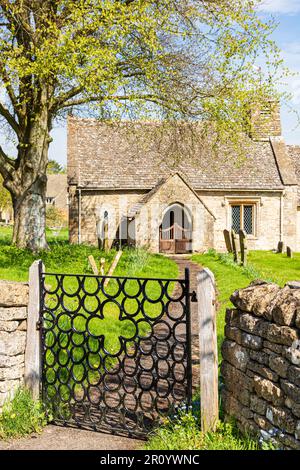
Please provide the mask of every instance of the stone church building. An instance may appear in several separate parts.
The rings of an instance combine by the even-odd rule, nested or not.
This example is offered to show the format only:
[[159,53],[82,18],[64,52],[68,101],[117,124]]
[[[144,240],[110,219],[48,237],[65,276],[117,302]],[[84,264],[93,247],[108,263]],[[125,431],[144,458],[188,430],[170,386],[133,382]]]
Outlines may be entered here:
[[286,145],[281,135],[280,111],[278,105],[270,110],[253,113],[251,132],[240,137],[240,144],[245,156],[237,158],[236,147],[214,146],[210,138],[202,138],[190,147],[189,141],[181,143],[180,153],[166,132],[155,132],[159,127],[159,123],[121,123],[114,125],[90,119],[68,116],[68,179],[70,243],[80,243],[101,244],[106,236],[110,245],[125,245],[144,246],[155,252],[177,253],[198,252],[211,248],[221,251],[225,250],[223,230],[233,228],[237,231],[242,227],[248,235],[248,245],[250,249],[275,249],[280,240],[295,250],[300,251],[300,147]]

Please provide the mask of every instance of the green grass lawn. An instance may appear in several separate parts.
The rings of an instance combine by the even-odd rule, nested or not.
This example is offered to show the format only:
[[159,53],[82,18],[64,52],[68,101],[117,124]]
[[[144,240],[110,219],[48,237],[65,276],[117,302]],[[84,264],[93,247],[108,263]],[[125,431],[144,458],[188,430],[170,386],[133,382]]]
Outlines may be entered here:
[[225,314],[226,309],[232,305],[229,299],[234,290],[248,286],[251,281],[258,278],[275,282],[282,286],[289,280],[293,280],[300,279],[300,253],[295,253],[293,259],[287,258],[286,254],[277,254],[270,251],[250,251],[248,258],[248,266],[244,268],[234,264],[231,255],[219,254],[212,250],[203,255],[197,254],[193,255],[191,259],[203,266],[207,267],[214,273],[217,285],[219,306],[217,321],[217,327],[219,354],[220,358],[220,347],[224,336]]
[[229,423],[219,422],[216,431],[205,433],[201,432],[199,423],[200,419],[198,413],[182,413],[176,418],[166,420],[166,423],[150,436],[149,440],[143,448],[147,450],[200,450],[204,451],[211,450],[259,450],[258,442],[248,437],[242,436],[235,426]]
[[[0,227],[0,279],[4,279],[16,281],[28,281],[29,267],[35,259],[43,259],[46,273],[75,274],[91,275],[85,281],[84,286],[88,294],[94,292],[97,287],[97,281],[92,275],[92,270],[88,262],[88,256],[93,255],[99,267],[100,258],[104,257],[106,261],[105,267],[107,272],[116,253],[114,249],[107,254],[95,247],[84,245],[69,245],[67,231],[62,232],[59,237],[54,237],[50,232],[46,232],[50,250],[34,254],[27,250],[16,248],[10,244],[11,234],[11,228]],[[163,256],[150,254],[143,250],[125,249],[113,276],[164,278],[178,278],[178,269],[175,262]],[[125,287],[127,296],[122,291],[114,301],[108,302],[103,309],[104,320],[98,322],[90,323],[90,332],[95,335],[101,330],[106,332],[106,344],[113,348],[116,336],[119,329],[127,337],[131,337],[133,330],[132,322],[126,320],[121,324],[119,320],[120,309],[117,304],[124,300],[123,306],[127,314],[133,314],[138,308],[138,301],[134,297],[139,288],[136,280],[127,280]],[[75,294],[78,288],[78,278],[66,275],[63,282],[65,308],[75,312],[79,305],[80,299]],[[84,308],[92,313],[97,308],[98,298],[102,303],[107,297],[100,291],[96,296],[86,295],[84,301]],[[148,281],[146,287],[146,293],[153,302],[160,296],[161,289],[158,281]],[[161,312],[162,306],[160,302],[154,303],[145,301],[144,306],[145,313],[154,318]],[[57,305],[57,294],[48,294],[46,298],[46,306],[55,310],[56,315],[61,314],[62,310],[61,305]],[[54,291],[59,283],[55,276],[46,275],[45,284],[49,286],[49,291]],[[112,296],[117,292],[119,287],[117,280],[111,279],[105,291]],[[71,315],[60,316],[60,325],[67,330]],[[84,317],[80,316],[80,330],[84,329]],[[144,321],[140,325],[142,332],[148,327]],[[173,283],[169,283],[168,293],[173,289]],[[80,295],[81,299],[84,294],[81,289]],[[87,319],[89,313],[83,312]],[[60,287],[58,294],[63,294]],[[141,301],[142,293],[138,297]],[[116,349],[119,344],[115,344]]]
[[[93,255],[98,265],[101,257],[106,258],[106,270],[108,269],[116,253],[115,249],[106,254],[95,246],[81,245],[70,245],[68,242],[68,231],[65,229],[60,232],[59,236],[55,237],[50,230],[47,230],[47,240],[50,247],[50,251],[45,251],[38,254],[32,254],[29,250],[19,249],[11,245],[12,227],[0,227],[0,279],[20,281],[27,281],[29,268],[33,261],[37,259],[42,259],[47,272],[62,273],[92,274],[92,270],[88,262],[88,256]],[[123,276],[176,278],[178,274],[178,269],[176,263],[163,256],[149,254],[142,250],[125,250],[114,273],[115,276]]]
[[[54,383],[48,387],[49,397],[55,398],[57,391],[57,373],[64,384],[71,384],[75,378],[78,383],[74,390],[77,396],[83,391],[82,385],[92,384],[98,381],[102,370],[101,355],[109,354],[105,365],[106,369],[111,367],[115,361],[110,355],[117,354],[121,348],[120,336],[128,339],[126,349],[134,346],[130,340],[138,334],[141,338],[147,336],[150,326],[144,319],[138,305],[144,295],[135,279],[123,280],[125,289],[118,293],[120,285],[116,279],[111,279],[104,292],[102,292],[88,262],[88,256],[93,255],[99,267],[100,258],[104,257],[106,261],[106,273],[116,253],[114,249],[107,254],[95,247],[84,245],[69,245],[67,231],[62,231],[57,238],[47,230],[47,239],[51,250],[33,254],[27,250],[17,248],[11,245],[12,228],[0,227],[0,279],[19,281],[27,281],[29,268],[34,260],[42,258],[46,273],[54,273],[45,276],[45,287],[49,293],[45,298],[45,308],[44,318],[46,354],[45,358],[46,374],[49,383]],[[175,262],[163,256],[151,254],[142,249],[125,249],[113,276],[127,277],[176,279],[178,275],[178,268]],[[150,320],[161,314],[163,306],[159,299],[161,292],[161,284],[156,281],[147,281],[145,291],[151,302],[145,301],[143,307]],[[85,293],[79,286],[78,278],[68,274],[85,274],[84,285]],[[66,399],[70,391],[67,385],[61,385],[60,390],[61,398]],[[169,282],[167,293],[171,294],[175,283]],[[121,304],[126,313],[120,322],[121,309]],[[102,353],[102,336],[106,352]],[[64,279],[54,274],[67,274]],[[53,312],[58,322],[53,325]],[[131,316],[137,322],[137,326],[130,320]],[[86,339],[86,329],[91,335]],[[112,300],[109,296],[116,296]],[[84,363],[80,363],[84,356]],[[77,363],[72,366],[71,361]],[[96,296],[91,294],[97,292]]]
[[249,255],[249,264],[255,269],[259,271],[262,279],[272,280],[282,286],[288,281],[295,280],[300,280],[300,253],[294,253],[293,258],[289,258],[284,254],[277,254],[270,251],[251,251]]

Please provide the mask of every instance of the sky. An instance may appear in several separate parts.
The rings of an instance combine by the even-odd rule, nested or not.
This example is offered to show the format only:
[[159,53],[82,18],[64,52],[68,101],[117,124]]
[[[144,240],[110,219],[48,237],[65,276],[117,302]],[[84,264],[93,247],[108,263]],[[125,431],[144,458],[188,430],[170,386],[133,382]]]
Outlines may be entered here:
[[293,75],[287,79],[287,90],[291,95],[291,99],[289,103],[285,104],[283,103],[281,107],[282,132],[285,139],[288,144],[300,144],[300,126],[295,111],[300,114],[300,0],[264,0],[261,6],[264,14],[272,14],[279,23],[279,25],[273,35],[273,37],[280,48],[282,52],[282,56],[285,61],[285,65],[289,68]]
[[[280,24],[273,34],[273,38],[281,49],[285,64],[293,74],[288,80],[287,90],[291,95],[291,99],[287,104],[282,103],[281,109],[282,131],[284,138],[288,144],[300,144],[300,125],[295,111],[300,114],[300,0],[263,0],[260,7],[261,15],[273,15]],[[52,133],[53,141],[50,146],[49,157],[56,160],[61,164],[66,165],[67,143],[67,134],[66,127],[60,122],[54,126]]]

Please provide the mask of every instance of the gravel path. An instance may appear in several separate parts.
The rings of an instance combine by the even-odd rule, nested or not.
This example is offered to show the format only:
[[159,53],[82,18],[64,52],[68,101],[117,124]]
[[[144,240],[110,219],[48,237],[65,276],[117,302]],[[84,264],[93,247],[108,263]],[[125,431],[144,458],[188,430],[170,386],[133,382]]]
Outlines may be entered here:
[[[192,335],[192,363],[193,385],[194,392],[199,386],[200,375],[199,364],[199,331],[198,316],[197,303],[191,301],[190,305],[191,309]],[[188,259],[186,259],[185,255],[175,255],[170,257],[177,263],[179,270],[179,278],[184,277],[184,271],[187,266],[190,272],[190,291],[197,291],[197,278],[196,280],[197,273],[202,269],[199,265],[193,262]]]
[[[142,447],[144,441],[97,432],[82,430],[76,428],[48,425],[41,434],[35,434],[28,437],[6,441],[0,441],[0,450],[110,450],[136,450]],[[199,352],[198,329],[197,308],[197,303],[191,303],[192,325],[192,346],[193,368],[193,383],[195,389],[199,382],[199,362],[198,358]],[[179,270],[179,277],[183,277],[185,267],[189,267],[190,273],[191,291],[196,290],[196,275],[199,270],[199,266],[181,256],[175,256],[171,258],[177,263]]]
[[97,432],[82,430],[75,428],[48,425],[41,434],[35,434],[28,437],[6,441],[0,441],[0,450],[110,450],[135,450],[143,446],[143,441],[116,436]]

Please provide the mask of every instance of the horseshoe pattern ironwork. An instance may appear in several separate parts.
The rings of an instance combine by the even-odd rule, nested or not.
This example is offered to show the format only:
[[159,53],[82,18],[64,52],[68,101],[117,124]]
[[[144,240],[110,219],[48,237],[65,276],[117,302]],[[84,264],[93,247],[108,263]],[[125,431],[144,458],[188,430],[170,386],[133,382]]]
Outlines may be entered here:
[[42,393],[43,400],[51,409],[55,423],[73,426],[142,438],[165,416],[173,412],[179,406],[190,406],[192,396],[190,296],[189,273],[187,268],[184,279],[167,279],[124,277],[110,277],[108,285],[104,286],[105,276],[46,273],[41,273],[40,279],[41,299],[40,319],[43,366]]

